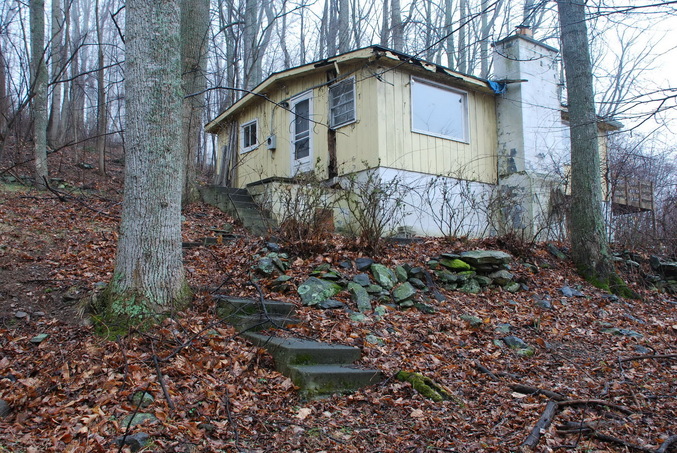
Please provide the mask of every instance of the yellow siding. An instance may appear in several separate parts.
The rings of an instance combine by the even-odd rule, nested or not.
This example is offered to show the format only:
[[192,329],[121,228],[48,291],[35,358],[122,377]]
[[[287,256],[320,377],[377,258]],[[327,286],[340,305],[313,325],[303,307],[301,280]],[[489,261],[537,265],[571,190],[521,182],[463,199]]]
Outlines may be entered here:
[[497,128],[496,124],[495,101],[492,95],[468,91],[469,143],[464,143],[417,133],[411,131],[411,107],[410,74],[402,70],[390,70],[382,75],[383,82],[378,82],[378,113],[376,127],[378,131],[379,155],[382,166],[424,173],[449,175],[461,178],[490,183],[495,183],[497,179],[496,168]]
[[[411,132],[410,74],[399,68],[391,68],[378,78],[373,75],[380,68],[342,63],[339,68],[341,75],[354,75],[356,82],[356,122],[336,129],[336,146],[338,171],[340,175],[379,166],[432,174],[440,174],[491,183],[496,183],[496,153],[497,141],[495,103],[493,95],[468,91],[469,144]],[[240,125],[258,119],[257,138],[260,144],[258,148],[246,153],[239,153],[235,182],[237,188],[270,177],[292,177],[290,132],[291,112],[263,99],[256,99],[233,118]],[[300,76],[267,87],[269,97],[278,104],[313,89],[312,159],[320,178],[327,178],[329,102],[326,70]],[[229,127],[224,127],[219,133],[219,152],[228,142]],[[273,152],[266,149],[265,140],[273,133],[277,139],[277,149]]]

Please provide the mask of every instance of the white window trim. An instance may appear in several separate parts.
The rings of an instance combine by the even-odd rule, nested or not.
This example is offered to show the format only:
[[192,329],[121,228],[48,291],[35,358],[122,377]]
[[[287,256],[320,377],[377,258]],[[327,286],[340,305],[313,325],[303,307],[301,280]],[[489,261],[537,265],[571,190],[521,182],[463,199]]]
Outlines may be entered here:
[[[311,163],[313,159],[314,152],[313,147],[314,142],[313,123],[312,119],[314,112],[314,102],[313,90],[308,90],[290,99],[291,120],[290,127],[290,152],[291,174],[294,175],[300,172],[312,171],[312,167]],[[309,127],[309,156],[298,161],[295,157],[295,153],[296,133],[294,108],[295,104],[304,100],[309,100],[309,111],[308,115]]]
[[[357,118],[356,99],[357,95],[356,90],[355,76],[351,76],[351,77],[341,80],[329,86],[329,115],[330,125],[331,129],[337,129],[344,126],[357,122]],[[342,123],[337,124],[333,124],[332,103],[331,88],[342,83],[348,83],[348,82],[352,83],[353,93],[352,104],[353,114],[354,112],[353,119]]]
[[[411,128],[412,132],[467,144],[470,143],[468,98],[469,98],[468,92],[463,90],[457,89],[443,84],[412,76],[410,78],[410,98]],[[464,101],[463,104],[463,137],[458,137],[435,133],[430,131],[416,129],[414,126],[414,100],[413,85],[416,83],[427,85],[461,95]]]
[[[260,146],[259,139],[258,141],[259,135],[258,117],[252,120],[242,124],[240,127],[240,139],[241,149],[240,153],[243,154],[252,151]],[[251,125],[256,124],[256,143],[248,147],[244,147],[244,136],[246,127]]]

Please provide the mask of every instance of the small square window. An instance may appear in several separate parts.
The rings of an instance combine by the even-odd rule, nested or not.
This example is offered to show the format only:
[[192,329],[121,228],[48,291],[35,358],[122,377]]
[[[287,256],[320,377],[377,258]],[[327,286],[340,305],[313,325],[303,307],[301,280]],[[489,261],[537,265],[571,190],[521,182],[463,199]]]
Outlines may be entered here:
[[356,118],[355,97],[355,80],[353,76],[329,87],[330,113],[330,127],[335,128],[354,122]]
[[250,151],[254,149],[258,146],[257,133],[257,120],[255,120],[244,124],[241,128],[241,136],[242,152],[246,152]]

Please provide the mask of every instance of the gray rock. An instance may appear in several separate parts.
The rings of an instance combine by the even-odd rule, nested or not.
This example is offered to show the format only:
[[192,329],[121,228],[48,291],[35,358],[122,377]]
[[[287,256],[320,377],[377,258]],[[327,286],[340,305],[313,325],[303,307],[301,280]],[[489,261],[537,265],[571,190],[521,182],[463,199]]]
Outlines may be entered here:
[[395,274],[398,282],[403,283],[401,282],[406,282],[408,279],[408,275],[406,269],[402,266],[396,266],[395,269]]
[[347,260],[345,260],[338,263],[339,267],[343,269],[352,269],[353,267],[352,262]]
[[152,421],[156,421],[157,419],[153,414],[145,413],[138,413],[134,414],[131,414],[123,418],[120,426],[126,429],[128,426],[133,427],[144,422],[148,420]]
[[492,284],[492,279],[488,277],[480,275],[477,275],[473,277],[474,281],[475,279],[480,286],[480,287],[484,288]]
[[322,274],[321,277],[322,279],[336,281],[340,280],[344,277],[337,271],[333,269],[329,271]]
[[504,265],[510,263],[512,259],[512,256],[506,253],[499,251],[476,250],[474,251],[468,251],[460,254],[461,259],[473,267],[482,267],[488,265]]
[[42,333],[37,335],[32,338],[31,338],[30,342],[35,344],[39,344],[41,343],[49,337],[49,334]]
[[504,286],[503,288],[507,291],[511,293],[515,293],[519,291],[521,288],[520,284],[516,282],[512,282]]
[[304,305],[311,306],[316,305],[325,300],[329,299],[341,291],[341,287],[336,283],[323,280],[313,277],[309,277],[305,282],[298,287],[297,291]]
[[460,291],[465,293],[474,294],[481,292],[481,287],[477,280],[473,278],[474,279],[470,279],[459,288],[457,289]]
[[357,259],[356,258],[355,263],[357,270],[361,271],[365,271],[369,269],[374,262],[374,260],[367,258],[362,257]]
[[387,314],[388,310],[386,307],[382,305],[378,305],[374,310],[374,316],[378,318],[383,318]]
[[367,292],[371,294],[380,294],[384,292],[383,286],[382,288],[381,286],[374,284],[372,284],[367,287],[366,288]]
[[150,438],[149,435],[143,432],[139,432],[134,434],[125,436],[121,436],[115,439],[115,443],[120,447],[125,446],[129,447],[132,452],[138,451],[145,447],[149,442]]
[[513,274],[505,270],[499,270],[488,275],[496,285],[500,286],[504,286],[511,282],[514,278]]
[[542,298],[535,296],[534,295],[534,300],[536,305],[539,307],[546,309],[552,309],[552,305],[551,301],[546,298]]
[[482,325],[483,324],[482,319],[476,316],[464,314],[460,316],[462,320],[466,321],[470,326],[474,327],[478,327]]
[[651,354],[653,351],[643,346],[639,345],[634,345],[634,348],[633,348],[636,353],[644,355],[647,354]]
[[410,278],[409,281],[415,288],[422,290],[426,288],[426,286],[424,282],[418,278],[412,277],[414,278]]
[[323,301],[318,304],[318,307],[322,309],[341,309],[346,308],[346,306],[343,302],[331,299],[330,299]]
[[509,348],[514,349],[525,349],[529,347],[529,345],[521,339],[515,336],[510,335],[512,336],[507,336],[502,338],[502,340]]
[[280,245],[276,243],[272,242],[268,242],[267,244],[266,242],[266,248],[271,252],[279,253],[282,249]]
[[255,267],[255,271],[264,276],[270,276],[278,272],[278,270],[274,263],[273,259],[267,256],[260,259],[259,260]]
[[603,329],[602,332],[614,335],[623,336],[627,336],[635,338],[643,338],[643,335],[633,330],[614,327],[611,328]]
[[43,317],[45,316],[45,312],[41,311],[37,311],[33,313],[33,316],[36,317]]
[[20,319],[26,318],[28,315],[28,313],[24,311],[19,311],[15,312],[15,318]]
[[382,339],[372,334],[368,334],[365,338],[365,342],[376,345],[381,346],[385,345],[385,341]]
[[433,307],[427,304],[418,302],[414,304],[414,307],[423,313],[428,314],[432,314],[436,313],[437,310]]
[[505,334],[510,333],[512,326],[508,323],[500,323],[496,326],[496,330],[497,332]]
[[272,282],[271,287],[274,291],[281,292],[285,292],[290,290],[291,286],[290,282],[292,279],[292,277],[287,275],[281,275]]
[[358,311],[362,312],[371,311],[372,309],[371,303],[371,299],[366,289],[360,285],[354,282],[350,282],[347,287],[348,291],[350,292],[351,298],[357,305]]
[[142,391],[138,391],[131,395],[130,400],[133,405],[138,407],[145,408],[151,405],[155,400],[152,394]]
[[441,257],[438,262],[443,266],[456,272],[468,271],[472,269],[470,265],[466,262],[458,258]]
[[7,416],[11,412],[11,408],[8,403],[4,400],[0,398],[0,418],[3,418]]
[[566,297],[584,297],[584,294],[580,291],[576,289],[572,288],[568,286],[563,286],[565,287],[560,288],[560,292]]
[[369,274],[362,273],[358,274],[357,274],[353,277],[352,281],[364,287],[369,287],[367,286],[371,285],[371,281],[368,275]]
[[384,288],[389,290],[393,288],[397,282],[397,278],[394,272],[390,269],[383,265],[375,263],[371,265],[371,271],[374,278],[377,283]]
[[408,282],[404,282],[396,287],[392,292],[393,298],[396,303],[401,304],[405,301],[412,299],[416,294],[416,289]]
[[350,315],[350,319],[355,322],[364,322],[368,321],[369,317],[368,319],[367,316],[362,313],[355,312]]
[[547,249],[549,253],[558,259],[562,260],[566,260],[567,256],[560,250],[555,246],[550,243],[547,245]]
[[460,274],[456,274],[451,272],[447,270],[439,270],[435,272],[435,273],[439,280],[445,283],[459,284],[463,284],[468,280],[468,276]]

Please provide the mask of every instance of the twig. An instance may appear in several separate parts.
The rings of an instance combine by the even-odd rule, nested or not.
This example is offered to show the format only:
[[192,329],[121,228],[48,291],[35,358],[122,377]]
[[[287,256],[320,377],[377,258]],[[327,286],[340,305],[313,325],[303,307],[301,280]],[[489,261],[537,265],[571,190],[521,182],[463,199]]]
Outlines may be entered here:
[[124,360],[123,377],[123,384],[121,389],[119,390],[124,390],[127,384],[127,379],[129,375],[128,362],[127,356],[124,348],[121,342],[121,338],[119,335],[116,340],[116,344],[117,343],[119,347]]
[[565,401],[566,397],[563,395],[556,392],[551,391],[537,388],[521,384],[510,384],[509,386],[513,391],[524,394],[531,395],[537,395],[541,394],[550,398],[556,401]]
[[543,413],[529,435],[522,444],[522,447],[525,447],[529,449],[534,449],[540,440],[541,432],[544,432],[551,424],[557,412],[559,403],[554,401],[549,401]]
[[[126,438],[127,438],[132,425],[132,423],[142,404],[145,398],[140,398],[136,406],[134,411],[129,419],[123,436],[120,442],[119,448],[117,453],[122,453],[125,443]],[[144,392],[148,392],[150,385],[151,384],[147,384]]]
[[346,442],[326,433],[323,428],[313,427],[302,423],[290,421],[273,421],[270,423],[277,424],[281,424],[298,426],[303,428],[307,430],[311,430],[316,429],[324,436],[332,440],[341,444],[346,444]]
[[645,355],[623,358],[618,358],[619,362],[624,362],[637,360],[654,359],[656,359],[677,358],[677,354],[656,354],[652,355]]
[[492,371],[485,367],[481,365],[479,361],[475,360],[473,360],[473,364],[474,368],[481,372],[486,374],[490,377],[495,380],[498,380],[498,376],[492,372]]
[[656,451],[656,453],[667,453],[667,452],[671,445],[676,444],[677,444],[677,435],[674,435],[667,438]]
[[230,400],[229,393],[227,385],[224,388],[224,400],[226,409],[226,413],[229,423],[233,430],[233,435],[234,439],[235,447],[238,451],[242,451],[239,445],[240,442],[239,437],[239,433],[236,425],[233,420],[231,411],[230,406]]
[[627,415],[633,414],[634,412],[628,408],[624,406],[619,405],[602,400],[566,400],[558,402],[562,406],[570,406],[593,405],[606,406],[610,408],[615,409]]
[[158,358],[155,352],[154,343],[151,339],[151,346],[153,357],[152,355],[158,378],[158,380],[161,386],[164,395],[169,407],[173,411],[175,411],[175,406],[172,400],[164,381],[163,375],[158,362]]

